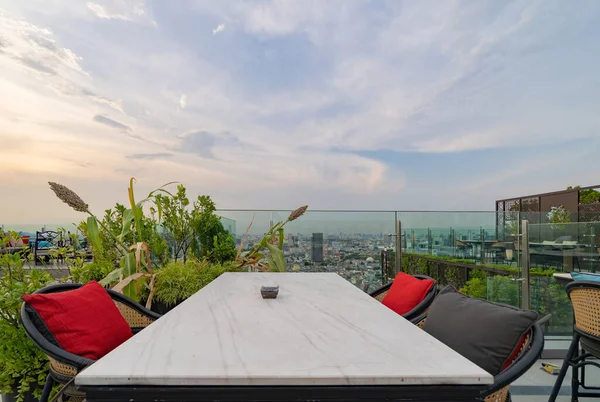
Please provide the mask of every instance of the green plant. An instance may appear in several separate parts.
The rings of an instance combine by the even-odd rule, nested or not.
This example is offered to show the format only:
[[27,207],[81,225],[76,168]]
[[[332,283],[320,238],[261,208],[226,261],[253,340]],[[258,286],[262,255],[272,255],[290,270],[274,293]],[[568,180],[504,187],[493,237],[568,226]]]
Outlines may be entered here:
[[186,194],[186,190],[183,185],[179,185],[176,194],[170,197],[159,193],[154,199],[156,210],[160,218],[160,224],[165,228],[172,247],[175,259],[182,258],[185,263],[190,252],[198,259],[205,258],[214,262],[223,262],[231,260],[235,257],[235,240],[224,228],[219,218],[216,214],[216,206],[209,196],[198,196],[197,200],[191,204]]
[[[593,189],[586,189],[584,190],[579,190],[579,204],[589,204],[600,203],[600,191]],[[580,189],[580,185],[576,186],[569,186],[566,190]]]
[[[120,267],[114,270],[99,283],[105,286],[118,282],[112,289],[121,292],[130,298],[139,301],[148,291],[147,308],[151,305],[153,294],[154,273],[152,269],[151,255],[148,243],[152,234],[144,224],[145,220],[143,209],[144,204],[153,197],[156,192],[163,192],[171,196],[169,192],[161,188],[154,190],[142,201],[136,202],[133,185],[135,178],[131,178],[129,183],[128,194],[130,209],[122,209],[120,213],[122,221],[120,234],[116,235],[113,228],[108,227],[91,212],[87,204],[73,191],[59,183],[49,182],[51,188],[59,199],[70,206],[76,211],[87,213],[89,216],[84,226],[85,233],[95,251],[102,254],[103,248],[101,230],[111,238],[120,260]],[[131,240],[131,245],[124,242],[128,236]]]
[[200,289],[200,277],[195,261],[173,261],[162,268],[156,273],[155,288],[155,297],[156,301],[161,302],[167,305],[173,305],[186,299],[191,296]]
[[[167,242],[160,234],[158,230],[158,222],[153,217],[141,216],[139,231],[130,231],[123,234],[124,219],[128,219],[128,209],[119,202],[111,209],[105,210],[103,218],[99,223],[98,239],[101,247],[92,249],[94,260],[102,260],[113,261],[118,265],[122,255],[118,240],[120,238],[124,247],[128,248],[137,243],[136,237],[143,239],[148,244],[150,252],[150,259],[154,265],[163,266],[169,261],[169,251]],[[82,222],[80,225],[84,233],[86,232],[87,222]]]
[[517,282],[514,277],[495,275],[488,282],[488,300],[495,302],[507,304],[517,307],[520,307],[520,289],[522,282]]
[[[253,223],[251,222],[247,229],[238,249],[236,260],[239,268],[249,268],[254,270],[265,271],[286,272],[286,266],[285,257],[283,252],[284,234],[284,225],[295,220],[302,216],[307,210],[308,206],[303,206],[298,208],[291,213],[286,221],[281,221],[272,226],[254,246],[247,252],[241,253],[245,237]],[[262,260],[266,258],[267,264]]]
[[181,261],[175,261],[168,264],[157,272],[155,284],[155,300],[163,303],[168,306],[172,306],[190,297],[219,276],[225,272],[239,272],[239,270],[233,263],[225,264],[213,264],[206,261],[189,260],[185,262]]
[[[48,361],[46,356],[28,339],[20,319],[21,299],[23,295],[32,293],[49,284],[52,280],[51,276],[45,272],[37,270],[24,270],[24,251],[19,251],[13,254],[0,254],[0,269],[3,273],[0,277],[0,392],[7,393],[16,393],[18,401],[22,401],[27,392],[32,392],[35,396],[39,397],[46,378],[48,367]],[[0,243],[4,244],[6,237],[0,234]],[[17,238],[13,232],[12,237]]]
[[563,205],[556,207],[552,207],[550,211],[547,214],[548,221],[552,224],[551,227],[556,230],[563,230],[565,226],[563,224],[571,222],[571,212],[567,210]]
[[186,194],[186,188],[182,185],[178,185],[177,191],[174,195],[170,196],[159,194],[154,199],[155,204],[159,216],[160,222],[167,231],[173,250],[173,254],[177,260],[180,254],[185,262],[188,250],[193,243],[195,234],[193,230],[194,221],[198,219],[199,211],[195,204],[193,210],[187,210],[190,202]]
[[[225,263],[234,260],[236,253],[235,240],[232,235],[223,229],[223,231],[213,236],[213,247],[208,252],[206,256],[207,260],[212,262],[219,263]],[[222,229],[222,224],[219,223],[221,227]]]
[[111,261],[102,260],[98,260],[84,265],[71,269],[71,273],[74,282],[84,284],[89,282],[93,280],[99,282],[102,280],[115,269],[115,264]]
[[483,299],[487,299],[487,288],[486,279],[477,278],[473,278],[468,280],[465,286],[460,289],[460,292],[472,297]]

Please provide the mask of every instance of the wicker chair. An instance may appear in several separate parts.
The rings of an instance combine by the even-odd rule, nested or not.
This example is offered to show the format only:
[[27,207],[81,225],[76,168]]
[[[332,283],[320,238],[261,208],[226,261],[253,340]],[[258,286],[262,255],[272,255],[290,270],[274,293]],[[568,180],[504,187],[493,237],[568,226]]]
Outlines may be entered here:
[[[24,302],[21,311],[21,320],[28,336],[48,357],[50,362],[48,378],[44,388],[40,402],[46,402],[55,383],[64,386],[62,401],[84,401],[86,395],[76,390],[72,383],[74,378],[80,371],[96,362],[90,359],[81,357],[68,352],[61,348],[33,308]],[[134,334],[142,330],[160,317],[160,316],[121,294],[111,290],[106,290],[131,328]],[[76,289],[82,286],[81,284],[58,284],[41,289],[34,293],[57,293]]]
[[[510,391],[510,384],[516,380],[529,370],[534,365],[541,355],[544,347],[544,336],[540,324],[536,322],[531,328],[524,341],[516,358],[500,373],[494,377],[494,383],[484,390],[481,395],[481,401],[490,402],[507,402],[511,400]],[[416,318],[413,322],[421,329],[428,315],[424,314]]]
[[[427,312],[435,298],[437,291],[437,287],[435,282],[431,287],[424,299],[416,306],[410,311],[402,315],[406,319],[412,322],[426,312]],[[393,282],[393,281],[370,293],[370,296],[381,302],[388,292]],[[414,277],[421,280],[432,280],[430,276],[415,274]]]
[[599,387],[586,386],[585,381],[585,366],[592,366],[600,368],[600,364],[589,360],[589,358],[600,358],[600,283],[592,281],[574,281],[566,284],[566,291],[572,303],[574,315],[573,338],[548,402],[555,401],[569,367],[573,368],[571,386],[572,400],[576,401],[580,397],[600,397],[600,392],[581,392],[580,388],[593,391],[600,391]]

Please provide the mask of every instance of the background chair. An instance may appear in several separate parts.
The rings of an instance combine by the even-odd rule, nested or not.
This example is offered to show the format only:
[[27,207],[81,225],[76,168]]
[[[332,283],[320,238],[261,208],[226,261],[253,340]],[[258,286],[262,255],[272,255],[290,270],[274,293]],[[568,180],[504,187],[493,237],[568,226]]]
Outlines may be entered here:
[[[73,379],[80,371],[94,363],[96,361],[72,354],[62,349],[34,309],[24,301],[21,310],[21,318],[28,337],[48,356],[50,363],[49,373],[40,402],[47,402],[53,385],[57,383],[65,387],[63,400],[74,401],[81,401],[85,400],[85,394],[78,391],[71,384]],[[108,293],[113,300],[134,334],[142,330],[161,316],[155,313],[117,292],[107,289]],[[39,290],[34,293],[57,293],[77,289],[84,285],[78,284],[60,284],[50,286]]]
[[595,391],[599,391],[600,387],[592,387],[585,384],[585,366],[592,366],[600,368],[600,364],[589,360],[589,358],[600,358],[600,283],[592,281],[574,281],[567,284],[566,291],[572,303],[574,315],[573,339],[563,363],[550,397],[549,402],[554,402],[559,392],[568,368],[572,366],[572,380],[571,384],[572,400],[576,401],[580,397],[600,397],[600,392],[582,392],[581,389]]
[[[541,356],[544,346],[544,337],[542,329],[539,323],[535,323],[531,328],[521,344],[518,353],[512,361],[504,370],[494,377],[494,383],[484,390],[481,395],[481,400],[487,402],[507,402],[511,400],[510,391],[510,384],[515,381],[528,371],[537,361]],[[428,315],[424,314],[412,321],[419,327],[422,328]]]
[[[437,291],[437,287],[435,282],[431,287],[424,299],[416,306],[410,311],[402,315],[406,319],[412,322],[414,319],[418,318],[428,310],[432,303],[435,298]],[[370,296],[381,302],[387,294],[393,282],[393,280],[385,285],[374,291],[370,293]],[[430,277],[425,275],[415,274],[414,277],[421,280],[434,280]]]

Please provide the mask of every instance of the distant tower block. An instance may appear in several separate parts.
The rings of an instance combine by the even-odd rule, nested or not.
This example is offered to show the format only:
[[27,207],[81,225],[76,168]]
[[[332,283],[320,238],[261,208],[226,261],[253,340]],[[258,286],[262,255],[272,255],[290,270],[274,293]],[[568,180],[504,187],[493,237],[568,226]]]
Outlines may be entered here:
[[323,263],[324,260],[323,255],[323,248],[324,250],[323,241],[323,233],[312,233],[312,263]]

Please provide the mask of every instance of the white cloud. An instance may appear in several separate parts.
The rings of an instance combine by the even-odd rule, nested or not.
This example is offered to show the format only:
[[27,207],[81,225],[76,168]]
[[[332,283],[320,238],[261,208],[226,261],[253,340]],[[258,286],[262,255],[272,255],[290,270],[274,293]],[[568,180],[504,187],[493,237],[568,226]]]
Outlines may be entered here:
[[[404,161],[404,155],[384,158],[364,151],[412,151],[443,156],[469,151],[468,156],[487,150],[507,148],[505,165],[513,166],[512,150],[528,147],[537,153],[568,138],[582,140],[597,136],[600,120],[595,110],[600,99],[594,70],[598,47],[580,33],[593,28],[593,12],[551,3],[541,13],[534,3],[415,3],[341,1],[301,3],[292,1],[228,2],[152,3],[152,7],[141,1],[65,1],[52,7],[34,7],[10,2],[12,14],[0,14],[0,141],[13,144],[29,139],[36,146],[0,149],[0,160],[10,160],[10,176],[26,175],[36,183],[41,175],[64,175],[92,191],[101,182],[112,188],[132,174],[150,187],[175,179],[214,196],[220,207],[292,208],[305,201],[315,208],[442,208],[451,196],[463,202],[461,209],[477,204],[493,206],[492,193],[511,190],[504,181],[518,181],[519,170],[510,170],[509,176],[478,169],[475,176],[465,156],[465,177],[447,179],[445,165]],[[196,33],[210,28],[217,35],[227,25],[229,34],[215,39]],[[103,208],[115,200],[110,190],[96,195]],[[470,189],[471,205],[458,188]],[[156,30],[142,27],[157,18]],[[552,179],[540,179],[539,185],[554,185]],[[569,59],[579,61],[575,73]],[[550,161],[561,155],[548,153]]]
[[218,27],[212,30],[213,34],[214,35],[215,35],[220,32],[224,31],[225,27],[225,25],[223,24],[221,24],[217,26]]
[[117,0],[104,0],[101,4],[93,2],[87,2],[86,4],[88,9],[97,17],[103,19],[114,19],[118,20],[139,22],[146,21],[150,22],[153,26],[157,24],[148,14],[146,10],[145,0],[135,0],[131,1]]

